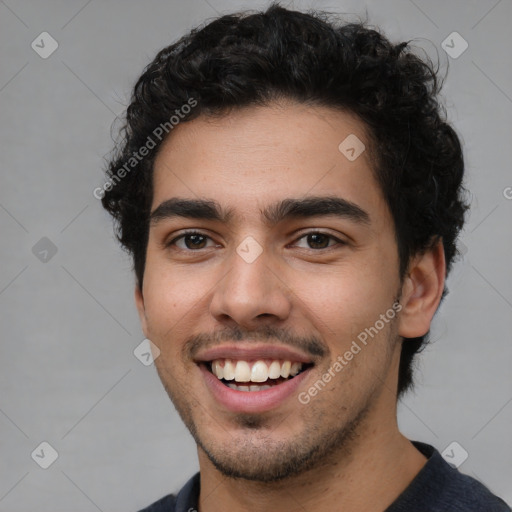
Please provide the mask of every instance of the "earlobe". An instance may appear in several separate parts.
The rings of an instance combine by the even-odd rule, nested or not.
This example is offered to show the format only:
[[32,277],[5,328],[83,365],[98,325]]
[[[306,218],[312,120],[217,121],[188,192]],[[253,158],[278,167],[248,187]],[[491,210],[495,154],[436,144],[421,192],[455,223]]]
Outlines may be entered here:
[[137,284],[135,287],[134,295],[135,297],[135,302],[139,316],[140,321],[142,330],[145,336],[148,337],[147,322],[143,295],[142,290]]
[[446,267],[443,244],[441,238],[432,248],[417,256],[412,260],[407,274],[403,281],[401,299],[402,309],[399,324],[399,335],[406,338],[413,338],[425,335],[430,328],[430,324],[440,302],[444,287]]

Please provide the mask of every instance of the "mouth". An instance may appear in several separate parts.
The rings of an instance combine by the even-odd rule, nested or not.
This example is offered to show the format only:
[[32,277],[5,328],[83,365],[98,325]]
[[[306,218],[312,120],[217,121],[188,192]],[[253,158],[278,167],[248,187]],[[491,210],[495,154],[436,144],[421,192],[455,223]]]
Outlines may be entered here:
[[203,377],[203,381],[210,395],[218,406],[233,413],[263,413],[278,409],[286,404],[289,408],[294,402],[293,398],[298,396],[300,388],[309,376],[314,363],[305,356],[282,347],[265,347],[255,348],[237,346],[236,348],[218,347],[202,354],[200,359],[195,361]]
[[236,413],[262,413],[285,406],[289,408],[294,403],[293,398],[298,396],[299,390],[308,379],[316,363],[306,353],[290,346],[238,342],[210,348],[197,354],[194,361],[198,366],[208,393],[215,402],[215,406]]
[[314,364],[296,361],[275,359],[261,359],[253,361],[247,360],[223,359],[215,359],[204,364],[207,370],[221,382],[225,386],[233,390],[243,392],[260,392],[271,389],[282,384],[292,380],[302,373],[308,370]]

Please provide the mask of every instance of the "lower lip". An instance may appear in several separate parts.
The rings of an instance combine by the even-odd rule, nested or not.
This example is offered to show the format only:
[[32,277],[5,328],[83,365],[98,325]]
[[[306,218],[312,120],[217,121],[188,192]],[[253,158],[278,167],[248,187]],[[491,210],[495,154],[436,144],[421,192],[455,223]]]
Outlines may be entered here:
[[199,365],[207,386],[214,397],[221,405],[233,412],[258,413],[264,412],[278,407],[288,398],[293,395],[297,395],[297,389],[306,378],[309,372],[309,368],[293,378],[262,391],[240,391],[232,389],[224,384],[214,375],[208,370],[204,364]]

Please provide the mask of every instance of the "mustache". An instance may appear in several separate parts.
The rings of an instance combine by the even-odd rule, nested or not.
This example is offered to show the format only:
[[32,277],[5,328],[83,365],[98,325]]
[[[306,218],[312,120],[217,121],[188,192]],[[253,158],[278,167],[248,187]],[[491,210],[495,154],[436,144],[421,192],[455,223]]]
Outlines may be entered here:
[[302,336],[296,335],[285,329],[281,329],[270,326],[265,326],[260,329],[251,331],[247,331],[237,326],[209,333],[201,333],[192,336],[185,341],[183,348],[185,356],[189,359],[194,359],[199,351],[208,349],[217,346],[223,342],[236,341],[262,341],[270,344],[278,341],[285,345],[297,348],[314,358],[321,357],[325,357],[329,351],[325,345],[316,336]]

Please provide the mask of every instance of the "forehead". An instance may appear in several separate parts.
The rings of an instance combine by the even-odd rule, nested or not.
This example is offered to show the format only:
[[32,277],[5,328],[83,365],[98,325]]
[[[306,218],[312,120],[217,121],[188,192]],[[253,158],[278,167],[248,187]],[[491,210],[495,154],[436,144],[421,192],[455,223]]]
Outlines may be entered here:
[[364,124],[353,115],[325,107],[314,107],[293,103],[287,103],[263,107],[251,107],[235,111],[218,118],[202,116],[176,126],[160,149],[154,164],[154,192],[152,210],[171,197],[214,199],[241,216],[251,215],[285,198],[301,198],[311,196],[339,196],[379,215],[387,215],[387,208],[372,171],[369,147],[370,143]]

